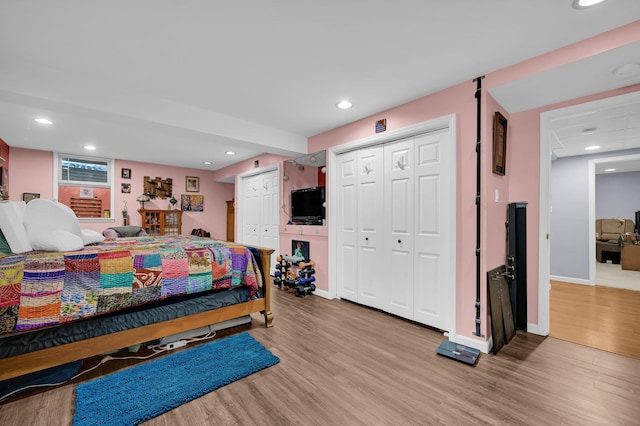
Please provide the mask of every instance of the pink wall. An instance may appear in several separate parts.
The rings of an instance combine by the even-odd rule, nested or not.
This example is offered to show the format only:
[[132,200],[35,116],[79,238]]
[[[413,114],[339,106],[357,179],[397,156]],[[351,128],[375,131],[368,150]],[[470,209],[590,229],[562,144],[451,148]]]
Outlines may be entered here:
[[[112,220],[104,222],[81,222],[82,228],[95,230],[101,232],[108,226],[122,226],[122,211],[126,200],[131,225],[141,225],[140,215],[136,212],[141,206],[135,199],[143,192],[143,176],[173,178],[173,191],[178,200],[180,194],[185,194],[185,176],[196,176],[200,178],[198,195],[204,195],[204,212],[183,212],[182,233],[189,234],[193,228],[203,228],[211,232],[213,238],[226,240],[226,201],[234,198],[234,185],[215,182],[212,177],[213,172],[203,170],[183,168],[123,160],[115,160],[115,211],[111,212]],[[16,148],[10,148],[12,161],[12,187],[11,200],[21,200],[23,192],[40,193],[42,198],[53,198],[53,152]],[[168,200],[156,199],[144,204],[147,209],[166,209],[169,205]],[[131,179],[121,179],[121,168],[131,168]],[[122,182],[131,183],[131,193],[121,193]]]
[[263,154],[263,155],[239,162],[230,166],[223,168],[213,172],[213,180],[218,181],[252,171],[256,168],[254,164],[256,160],[259,162],[259,167],[266,167],[286,160],[291,157],[288,157],[270,154]]
[[[483,93],[484,104],[482,112],[484,117],[482,143],[483,157],[482,168],[483,172],[482,207],[483,221],[485,225],[485,232],[482,238],[484,256],[488,271],[506,263],[506,231],[505,222],[507,218],[507,207],[509,202],[509,188],[511,171],[511,165],[507,158],[505,176],[493,173],[493,125],[495,112],[500,112],[509,122],[510,116],[489,94]],[[510,127],[508,122],[507,129],[507,157],[513,149],[510,143]],[[496,191],[500,200],[496,202]]]
[[35,150],[12,147],[10,147],[11,159],[11,184],[10,199],[14,201],[22,200],[23,193],[39,193],[42,198],[53,198],[53,153],[48,151]]
[[[234,185],[216,182],[213,178],[213,172],[204,170],[175,167],[155,164],[122,160],[116,160],[115,166],[116,184],[116,199],[114,216],[118,225],[122,225],[122,211],[125,199],[131,220],[130,225],[141,225],[141,218],[137,211],[140,207],[140,203],[134,200],[144,191],[143,182],[143,176],[167,178],[172,178],[172,186],[173,194],[179,202],[182,194],[204,196],[204,212],[185,211],[182,215],[182,234],[189,234],[193,228],[202,228],[210,232],[212,238],[226,240],[226,201],[234,198]],[[169,205],[168,199],[157,198],[145,203],[145,209],[167,209]],[[185,191],[186,176],[192,176],[199,177],[199,192],[195,193]],[[121,179],[121,168],[131,169],[131,179]],[[131,184],[131,193],[123,194],[120,189],[123,182]]]

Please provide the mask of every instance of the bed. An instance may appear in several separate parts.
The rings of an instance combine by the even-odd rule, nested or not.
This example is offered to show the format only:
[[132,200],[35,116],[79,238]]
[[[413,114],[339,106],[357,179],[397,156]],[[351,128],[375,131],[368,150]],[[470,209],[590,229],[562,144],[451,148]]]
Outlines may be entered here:
[[273,249],[246,246],[192,236],[144,237],[110,239],[100,243],[89,245],[80,250],[63,252],[35,251],[0,258],[0,353],[0,381],[194,329],[255,313],[262,313],[266,327],[272,326],[273,316],[270,310],[268,274],[264,278],[261,271],[269,271]]

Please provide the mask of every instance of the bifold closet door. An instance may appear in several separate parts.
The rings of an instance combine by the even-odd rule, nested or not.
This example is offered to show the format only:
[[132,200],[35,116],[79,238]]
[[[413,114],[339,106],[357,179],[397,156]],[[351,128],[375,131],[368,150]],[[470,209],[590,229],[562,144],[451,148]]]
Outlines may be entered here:
[[[276,170],[258,175],[260,180],[261,205],[260,212],[261,217],[259,230],[260,236],[259,246],[273,248],[276,252],[280,250],[279,243],[279,225],[280,219],[279,208],[280,204],[279,181],[279,173],[277,169]],[[272,264],[270,273],[275,274],[275,264]]]
[[337,295],[342,298],[353,301],[358,303],[357,278],[358,272],[357,253],[357,191],[357,166],[356,151],[342,154],[337,157],[337,193],[337,209],[338,215],[336,222],[338,227],[337,238]]
[[415,170],[414,159],[414,137],[384,145],[384,225],[384,260],[385,266],[383,271],[384,285],[387,293],[385,310],[396,315],[413,320],[414,280],[413,266],[414,260],[414,174]]
[[243,185],[243,210],[242,212],[243,226],[242,244],[260,245],[260,227],[261,223],[260,214],[261,193],[260,188],[260,180],[259,175],[244,178]]
[[260,179],[261,203],[261,210],[260,245],[264,247],[272,248],[279,250],[279,193],[279,178],[278,171],[276,170],[258,175]]
[[452,260],[450,255],[453,242],[450,234],[451,224],[455,219],[451,211],[451,197],[455,197],[455,192],[451,191],[451,138],[450,129],[416,136],[415,141],[415,210],[414,281],[415,285],[414,314],[415,321],[448,331],[450,327],[450,286],[455,285],[450,274]]
[[361,149],[356,152],[356,161],[357,186],[356,190],[357,230],[357,302],[376,308],[384,309],[386,303],[384,295],[385,285],[384,278],[385,259],[383,253],[384,235],[382,231],[384,226],[383,217],[385,207],[383,203],[383,146]]

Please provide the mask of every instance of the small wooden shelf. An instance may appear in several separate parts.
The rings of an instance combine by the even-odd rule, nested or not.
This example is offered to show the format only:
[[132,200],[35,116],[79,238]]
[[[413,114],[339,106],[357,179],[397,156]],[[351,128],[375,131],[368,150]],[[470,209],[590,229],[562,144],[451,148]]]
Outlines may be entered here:
[[102,217],[102,200],[96,197],[92,198],[74,197],[70,197],[70,207],[74,212],[78,218],[98,218]]
[[141,216],[141,225],[148,235],[181,235],[182,210],[138,210]]

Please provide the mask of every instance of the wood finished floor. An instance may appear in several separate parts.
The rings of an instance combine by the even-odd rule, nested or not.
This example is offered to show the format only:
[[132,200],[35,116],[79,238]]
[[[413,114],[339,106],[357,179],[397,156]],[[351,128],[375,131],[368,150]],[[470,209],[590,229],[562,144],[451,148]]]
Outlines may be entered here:
[[[550,302],[550,336],[580,344],[635,358],[640,360],[640,291],[636,291],[602,286],[591,286],[555,281],[551,281]],[[638,400],[640,404],[640,394]]]
[[[640,420],[640,360],[630,358],[549,337],[545,338],[530,334],[519,334],[496,355],[482,354],[475,368],[436,355],[435,350],[443,339],[439,332],[341,300],[328,300],[315,296],[300,298],[283,291],[274,291],[273,310],[275,316],[274,327],[266,330],[256,315],[252,324],[225,331],[219,335],[248,331],[282,360],[279,364],[217,390],[146,423],[150,425],[466,425],[633,425]],[[20,397],[0,405],[0,424],[4,426],[22,425],[70,425],[75,398],[72,384]],[[123,368],[132,361],[118,361],[105,364],[93,377]]]

